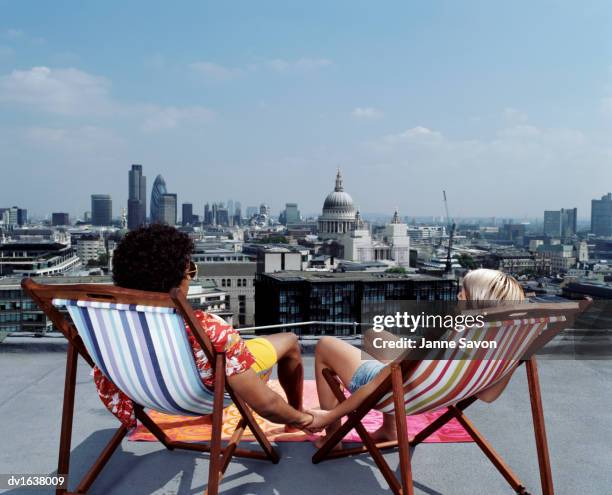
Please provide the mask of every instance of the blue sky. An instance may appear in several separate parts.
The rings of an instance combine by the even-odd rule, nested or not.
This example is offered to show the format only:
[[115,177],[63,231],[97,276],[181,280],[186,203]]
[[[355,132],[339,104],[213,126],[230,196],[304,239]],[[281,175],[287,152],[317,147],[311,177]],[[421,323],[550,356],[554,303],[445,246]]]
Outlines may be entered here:
[[441,189],[447,190],[453,216],[540,217],[542,210],[577,206],[580,218],[590,215],[590,200],[612,190],[612,36],[612,5],[608,2],[513,2],[258,2],[48,2],[0,1],[0,206],[18,204],[38,215],[58,210],[78,214],[88,209],[91,193],[111,193],[116,215],[127,200],[127,171],[131,163],[142,163],[150,185],[158,172],[165,176],[169,189],[200,212],[206,201],[240,200],[244,206],[267,201],[276,213],[287,201],[297,201],[303,212],[317,212],[332,186],[336,167],[342,168],[346,187],[363,212],[391,212],[396,207],[405,215],[442,215]]

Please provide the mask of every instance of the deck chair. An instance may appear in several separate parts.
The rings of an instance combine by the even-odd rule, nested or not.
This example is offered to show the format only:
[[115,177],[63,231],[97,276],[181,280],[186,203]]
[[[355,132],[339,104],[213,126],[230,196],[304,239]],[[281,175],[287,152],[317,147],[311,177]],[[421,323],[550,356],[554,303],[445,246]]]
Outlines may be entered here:
[[[493,331],[498,348],[478,351],[471,359],[421,360],[409,360],[399,356],[380,373],[385,373],[384,381],[370,394],[313,456],[312,462],[316,464],[324,460],[369,452],[394,494],[410,495],[414,494],[409,447],[417,445],[455,417],[511,486],[517,494],[528,494],[526,488],[465,414],[465,409],[475,402],[478,394],[506,378],[523,362],[526,366],[530,399],[543,495],[553,495],[554,491],[545,428],[535,352],[567,326],[582,308],[579,303],[523,304],[519,306],[496,308],[487,312],[487,320],[481,337]],[[398,441],[375,443],[361,422],[364,416],[372,409],[395,414],[398,436]],[[409,442],[405,416],[423,413],[446,408],[444,413],[422,430]],[[381,450],[395,447],[399,448],[401,483],[397,478],[383,457]],[[339,402],[346,401],[340,379],[329,369],[324,369],[323,374]],[[361,438],[364,446],[332,450],[353,427]]]
[[[167,294],[124,289],[107,285],[42,285],[25,278],[21,286],[51,320],[56,328],[67,338],[68,344],[58,465],[58,474],[68,475],[69,469],[77,364],[79,355],[91,366],[97,365],[107,377],[134,402],[136,418],[169,450],[180,449],[210,453],[210,461],[207,494],[217,495],[220,481],[233,456],[279,462],[278,455],[253,417],[249,407],[233,391],[225,378],[225,354],[216,352],[185,297],[176,288]],[[197,416],[212,414],[212,437],[210,443],[191,443],[170,440],[146,412],[145,407],[164,413]],[[127,433],[128,427],[121,425],[73,492],[68,492],[67,488],[58,488],[55,494],[86,493]],[[215,370],[214,392],[204,386],[198,373],[185,330],[186,321]],[[224,448],[221,441],[223,408],[233,402],[242,416],[228,442]],[[263,451],[240,449],[238,445],[248,426]],[[61,308],[65,308],[71,318],[67,319]]]

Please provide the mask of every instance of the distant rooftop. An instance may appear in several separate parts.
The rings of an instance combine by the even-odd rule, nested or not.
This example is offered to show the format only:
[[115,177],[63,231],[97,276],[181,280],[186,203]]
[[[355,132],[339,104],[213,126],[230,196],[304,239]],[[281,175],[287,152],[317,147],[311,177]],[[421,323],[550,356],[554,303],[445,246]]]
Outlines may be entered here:
[[395,281],[415,280],[420,281],[439,281],[443,279],[431,275],[407,273],[408,274],[394,273],[366,272],[323,272],[301,271],[280,271],[282,272],[267,273],[264,275],[281,281],[285,280],[330,281],[378,281],[382,280]]
[[199,278],[205,277],[224,276],[251,276],[255,275],[257,268],[257,263],[253,262],[227,262],[203,263],[197,262],[199,270]]
[[[105,284],[112,283],[112,277],[109,275],[91,275],[87,276],[47,276],[34,278],[34,280],[40,283],[47,284]],[[6,277],[0,277],[0,288],[19,287],[23,278],[21,277],[8,276]]]

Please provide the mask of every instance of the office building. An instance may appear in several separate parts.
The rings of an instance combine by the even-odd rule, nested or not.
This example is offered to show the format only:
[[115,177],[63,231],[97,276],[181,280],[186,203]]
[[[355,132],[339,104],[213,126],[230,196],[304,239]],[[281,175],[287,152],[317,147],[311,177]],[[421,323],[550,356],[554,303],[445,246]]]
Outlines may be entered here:
[[501,249],[493,251],[483,257],[483,267],[504,271],[514,276],[518,276],[534,272],[536,268],[536,263],[534,255],[527,251],[510,247],[509,249]]
[[536,253],[536,265],[539,273],[550,275],[555,275],[567,272],[571,268],[576,266],[576,253],[573,245],[554,244],[552,245],[542,245],[537,248]]
[[236,202],[235,205],[233,218],[233,222],[232,222],[234,226],[240,226],[242,223],[242,216],[241,207],[239,202]]
[[[53,330],[52,322],[21,288],[21,277],[6,277],[0,279],[0,343],[9,334],[19,333],[34,334],[42,335]],[[111,284],[113,280],[108,276],[69,277],[65,276],[56,276],[52,277],[45,277],[44,284],[67,284],[84,283]]]
[[286,203],[285,209],[282,218],[285,225],[295,224],[301,222],[301,216],[298,207],[297,203]]
[[246,326],[254,325],[255,301],[255,279],[257,267],[257,262],[232,262],[226,263],[222,262],[212,263],[206,262],[198,263],[199,273],[198,281],[204,284],[212,282],[221,290],[226,292],[225,301],[226,309],[234,314],[234,323],[235,327]]
[[146,178],[142,173],[142,165],[137,164],[133,164],[131,169],[128,173],[129,177],[128,206],[128,214],[127,223],[130,230],[138,227],[146,223]]
[[213,225],[220,226],[230,226],[230,218],[228,210],[224,206],[222,202],[218,204],[213,204],[213,210],[212,208],[213,216]]
[[27,209],[19,208],[17,208],[17,223],[20,227],[21,226],[27,225],[28,222]]
[[561,236],[561,211],[557,210],[548,210],[544,212],[544,220],[543,231],[545,235],[552,237],[557,237],[557,238]]
[[571,237],[575,235],[577,231],[577,208],[570,208],[566,209],[561,209],[561,237],[565,239]]
[[213,217],[211,209],[209,203],[206,203],[204,207],[204,211],[203,222],[204,225],[212,225],[213,221]]
[[509,241],[516,245],[522,245],[525,236],[526,230],[526,226],[523,224],[505,223],[499,231],[499,239]]
[[106,194],[95,194],[91,196],[91,221],[93,226],[108,226],[112,224],[112,200],[110,195]]
[[550,237],[557,238],[569,238],[575,235],[577,230],[577,208],[570,208],[566,209],[562,208],[561,210],[548,210],[544,212],[544,234]]
[[[43,335],[53,330],[53,324],[23,290],[21,286],[21,277],[0,277],[0,343],[7,335],[22,333]],[[226,292],[221,290],[210,282],[204,283],[194,282],[189,285],[187,299],[193,308],[220,315],[231,325],[233,324],[233,313],[226,308]],[[45,284],[112,284],[111,276],[63,276],[45,277],[41,282]]]
[[[455,301],[457,292],[457,286],[454,280],[419,274],[405,274],[358,272],[324,272],[282,271],[273,273],[259,273],[256,280],[255,305],[256,325],[263,325],[317,321],[315,326],[290,329],[298,333],[349,335],[361,330],[353,324],[361,323],[364,316],[380,310],[384,312],[386,303],[403,300],[428,301]],[[320,322],[346,323],[346,326],[328,325]]]
[[177,224],[177,195],[173,193],[166,193],[161,196],[159,205],[158,216],[158,222],[173,226]]
[[0,225],[15,227],[27,225],[27,210],[16,206],[8,208],[0,208]]
[[0,276],[11,274],[25,277],[30,276],[59,275],[77,267],[80,259],[76,256],[75,248],[67,243],[60,243],[50,239],[33,239],[34,236],[25,236],[24,240],[14,240],[0,245]]
[[97,261],[101,256],[106,255],[106,248],[104,239],[101,236],[92,234],[83,234],[74,239],[73,244],[75,246],[77,255],[83,264],[87,264],[91,261]]
[[160,213],[161,204],[162,200],[162,196],[167,193],[167,189],[165,180],[161,175],[157,175],[153,184],[151,194],[150,217],[151,223],[161,222]]
[[612,236],[612,192],[602,196],[600,200],[592,199],[591,220],[591,231],[594,235],[606,237]]
[[52,214],[52,226],[65,226],[70,225],[69,214],[64,212],[55,212],[53,213]]
[[192,225],[194,224],[193,219],[193,207],[192,203],[183,203],[182,205],[182,209],[181,224],[184,226],[188,225]]
[[411,241],[420,242],[428,242],[439,239],[446,236],[446,228],[443,226],[407,226],[407,234]]

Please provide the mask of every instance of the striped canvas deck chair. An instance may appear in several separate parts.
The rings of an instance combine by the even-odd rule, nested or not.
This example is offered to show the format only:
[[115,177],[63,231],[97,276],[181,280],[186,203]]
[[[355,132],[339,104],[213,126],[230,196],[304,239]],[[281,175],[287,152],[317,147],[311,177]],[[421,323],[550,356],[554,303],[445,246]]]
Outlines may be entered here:
[[[167,294],[131,290],[105,285],[42,285],[25,278],[21,286],[52,321],[54,325],[68,339],[68,346],[58,466],[58,474],[68,475],[69,467],[77,364],[79,355],[91,366],[96,366],[122,391],[134,401],[136,418],[170,451],[176,448],[210,453],[210,461],[207,494],[218,494],[219,483],[233,456],[267,460],[277,464],[279,457],[252,416],[249,408],[233,391],[225,379],[225,355],[215,351],[185,297],[176,289]],[[212,414],[212,437],[210,443],[189,443],[170,440],[146,413],[145,408],[171,414],[198,416]],[[56,494],[86,493],[129,430],[122,424],[73,492],[61,487]],[[214,392],[204,386],[198,373],[185,330],[186,321],[215,369]],[[242,416],[229,442],[224,447],[221,440],[223,408],[233,402]],[[238,445],[247,427],[251,430],[263,451],[240,449]]]
[[[455,356],[442,360],[412,360],[397,358],[381,372],[386,374],[382,383],[360,405],[314,455],[312,460],[315,464],[324,460],[364,453],[371,455],[394,494],[414,494],[409,447],[416,446],[455,417],[516,492],[522,494],[528,493],[525,487],[464,413],[465,409],[476,401],[478,394],[506,378],[522,363],[526,364],[530,398],[543,495],[553,495],[553,484],[546,437],[535,352],[571,322],[580,310],[577,302],[555,304],[528,304],[489,310],[484,328],[471,330],[470,339],[495,339],[498,344],[496,349],[479,349],[466,359]],[[372,408],[395,415],[399,441],[375,443],[360,421]],[[440,410],[446,411],[409,441],[405,416]],[[399,448],[401,483],[382,456],[381,449]],[[363,441],[362,447],[332,450],[353,427]],[[338,377],[327,368],[323,373],[337,399],[342,402],[346,400]],[[458,333],[456,338],[467,335]]]

